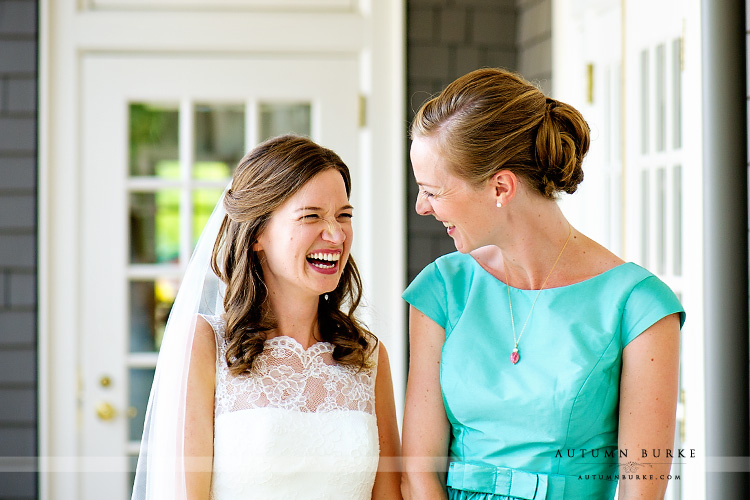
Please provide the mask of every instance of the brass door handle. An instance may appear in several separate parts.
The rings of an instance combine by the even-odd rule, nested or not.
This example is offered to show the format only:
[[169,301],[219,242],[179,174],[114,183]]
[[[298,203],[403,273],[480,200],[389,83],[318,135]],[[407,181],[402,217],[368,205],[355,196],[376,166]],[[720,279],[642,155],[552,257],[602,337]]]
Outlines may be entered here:
[[115,409],[110,403],[106,402],[99,402],[96,407],[96,413],[99,419],[106,421],[111,420],[115,417],[117,413]]

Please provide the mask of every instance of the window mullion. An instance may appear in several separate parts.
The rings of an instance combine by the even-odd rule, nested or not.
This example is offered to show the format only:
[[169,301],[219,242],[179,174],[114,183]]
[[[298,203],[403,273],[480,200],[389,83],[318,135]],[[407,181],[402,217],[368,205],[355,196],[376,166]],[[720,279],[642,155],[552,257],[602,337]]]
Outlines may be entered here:
[[192,226],[193,214],[192,191],[192,171],[194,160],[195,143],[193,102],[186,98],[180,101],[179,126],[179,148],[181,188],[180,193],[180,255],[179,259],[182,270],[186,267],[192,253]]
[[245,119],[245,151],[248,151],[257,145],[259,141],[259,127],[258,104],[257,99],[250,99],[246,102]]

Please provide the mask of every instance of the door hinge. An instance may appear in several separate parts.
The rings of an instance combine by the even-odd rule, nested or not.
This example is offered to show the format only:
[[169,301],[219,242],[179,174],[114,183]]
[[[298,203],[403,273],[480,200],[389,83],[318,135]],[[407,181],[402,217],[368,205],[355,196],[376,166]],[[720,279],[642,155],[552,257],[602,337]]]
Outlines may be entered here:
[[367,99],[365,95],[361,94],[359,96],[359,111],[358,115],[359,127],[362,128],[366,127],[367,123]]

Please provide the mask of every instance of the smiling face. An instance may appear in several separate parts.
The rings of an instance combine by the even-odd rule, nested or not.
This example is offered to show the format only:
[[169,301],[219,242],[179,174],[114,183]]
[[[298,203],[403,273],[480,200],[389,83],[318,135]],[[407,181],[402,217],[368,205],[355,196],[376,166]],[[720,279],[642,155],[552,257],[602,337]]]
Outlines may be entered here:
[[493,212],[496,208],[494,191],[488,183],[477,188],[450,173],[447,162],[439,152],[439,148],[435,139],[424,137],[415,137],[412,143],[410,155],[416,181],[420,188],[415,208],[419,215],[431,215],[443,223],[448,233],[453,239],[457,250],[462,253],[469,253],[475,249],[492,243],[491,234],[494,227]]
[[274,212],[254,247],[261,255],[264,278],[270,294],[301,298],[308,296],[318,296],[332,291],[336,288],[349,256],[353,236],[351,223],[352,208],[348,200],[345,185],[341,173],[334,169],[328,169],[316,175]]

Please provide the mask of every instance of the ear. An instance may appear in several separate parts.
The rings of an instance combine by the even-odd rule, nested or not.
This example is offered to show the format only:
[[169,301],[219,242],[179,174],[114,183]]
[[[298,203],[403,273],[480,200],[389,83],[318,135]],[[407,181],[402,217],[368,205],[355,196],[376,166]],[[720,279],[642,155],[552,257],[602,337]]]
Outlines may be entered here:
[[255,252],[259,252],[263,250],[262,246],[260,242],[261,241],[256,240],[252,245],[252,250]]
[[504,206],[511,202],[517,191],[519,180],[515,173],[509,170],[501,170],[494,174],[489,181],[490,187],[493,191],[496,202]]

